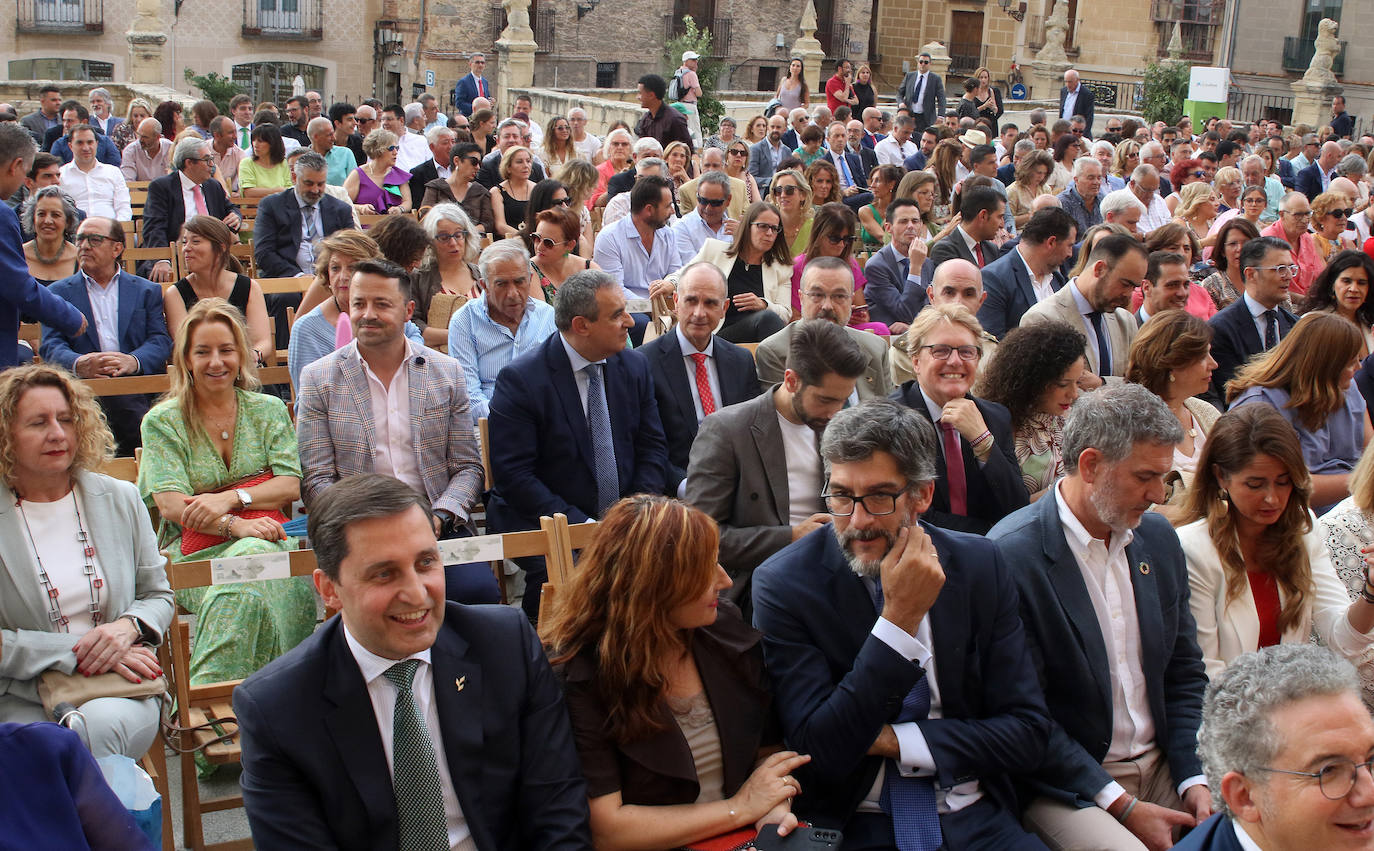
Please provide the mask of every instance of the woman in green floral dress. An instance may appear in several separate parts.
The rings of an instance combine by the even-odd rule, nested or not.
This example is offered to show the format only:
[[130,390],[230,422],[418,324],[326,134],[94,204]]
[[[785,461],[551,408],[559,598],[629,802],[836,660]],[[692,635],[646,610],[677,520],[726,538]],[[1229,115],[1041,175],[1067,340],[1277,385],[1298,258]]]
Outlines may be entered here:
[[[159,545],[174,562],[292,550],[298,543],[286,535],[277,519],[236,517],[247,497],[250,513],[286,509],[299,495],[301,472],[294,428],[282,400],[260,392],[242,315],[221,298],[198,301],[180,327],[174,347],[170,394],[147,414],[142,423],[143,450],[138,485],[146,504],[160,516]],[[177,602],[197,617],[190,661],[190,681],[192,685],[242,679],[302,641],[316,625],[316,598],[307,577],[296,577],[176,591]],[[208,541],[184,534],[188,530],[210,536]]]

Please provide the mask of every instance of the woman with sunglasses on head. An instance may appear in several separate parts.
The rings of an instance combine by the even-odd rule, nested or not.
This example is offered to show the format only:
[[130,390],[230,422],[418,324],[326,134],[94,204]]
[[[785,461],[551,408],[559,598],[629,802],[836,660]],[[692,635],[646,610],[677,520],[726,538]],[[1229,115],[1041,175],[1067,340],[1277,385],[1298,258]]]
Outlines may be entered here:
[[443,203],[456,203],[461,205],[481,235],[490,235],[496,233],[496,223],[488,190],[475,180],[480,167],[480,147],[473,143],[461,143],[452,148],[451,172],[448,178],[436,178],[426,183],[421,207],[429,207]]
[[737,138],[726,147],[725,158],[725,170],[728,176],[738,179],[744,182],[746,189],[745,200],[747,204],[752,204],[763,199],[757,183],[754,177],[747,169],[749,158],[749,147]]
[[1374,351],[1374,332],[1370,331],[1374,323],[1374,297],[1370,294],[1374,286],[1374,260],[1361,251],[1343,250],[1334,255],[1308,291],[1303,313],[1328,313],[1340,316],[1353,324],[1360,332],[1363,342],[1363,347],[1358,357],[1362,360]]
[[782,169],[775,173],[770,184],[769,194],[781,213],[783,230],[782,237],[790,258],[801,254],[810,242],[815,210],[811,204],[811,192],[809,184],[799,169]]
[[565,205],[556,205],[538,213],[528,240],[531,246],[531,268],[538,281],[538,290],[530,293],[536,298],[541,298],[552,306],[558,289],[568,277],[583,270],[600,268],[589,259],[578,255],[577,251],[581,229],[581,223],[577,214]]
[[548,123],[541,150],[542,158],[545,167],[551,172],[554,167],[559,166],[578,156],[572,137],[571,125],[567,118],[558,115]]
[[[711,263],[719,269],[727,281],[727,311],[718,333],[725,340],[736,343],[757,343],[783,328],[792,316],[790,304],[791,259],[781,235],[782,219],[779,209],[768,202],[756,202],[745,211],[732,242],[727,243],[709,237],[698,252],[683,268],[699,262]],[[676,284],[680,271],[668,277]]]
[[412,207],[409,185],[410,173],[395,166],[399,149],[398,136],[383,128],[377,128],[368,133],[363,142],[363,149],[369,161],[355,170],[345,180],[344,187],[355,205],[370,207],[373,214],[410,212]]
[[862,294],[867,281],[854,257],[854,248],[857,241],[858,219],[854,212],[842,203],[829,203],[817,208],[811,234],[811,239],[805,251],[794,259],[791,286],[791,305],[794,317],[801,316],[801,299],[800,284],[805,266],[813,259],[819,257],[835,257],[847,262],[854,277],[853,306],[848,326],[860,330],[870,330],[886,338],[890,333],[886,324],[868,322],[868,310]]
[[1354,241],[1354,231],[1347,230],[1347,224],[1354,211],[1349,205],[1349,199],[1344,193],[1328,191],[1319,194],[1311,203],[1313,240],[1316,246],[1318,258],[1323,265],[1329,262],[1334,255],[1341,251],[1356,248]]

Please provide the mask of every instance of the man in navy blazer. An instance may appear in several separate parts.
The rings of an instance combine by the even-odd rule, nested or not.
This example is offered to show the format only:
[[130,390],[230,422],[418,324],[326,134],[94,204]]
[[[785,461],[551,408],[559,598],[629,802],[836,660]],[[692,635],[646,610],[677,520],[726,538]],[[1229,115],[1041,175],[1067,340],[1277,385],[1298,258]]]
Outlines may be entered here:
[[884,229],[891,237],[890,242],[871,257],[863,267],[868,281],[865,291],[872,321],[885,323],[894,335],[903,334],[927,302],[927,286],[935,269],[927,254],[926,241],[920,236],[925,227],[915,199],[904,198],[894,200],[885,212]]
[[[119,260],[125,248],[125,232],[117,222],[100,216],[84,220],[77,230],[79,272],[52,284],[48,290],[74,305],[86,319],[85,330],[73,337],[49,325],[43,325],[40,352],[44,361],[55,363],[84,378],[165,373],[172,346],[164,318],[161,286],[121,270]],[[148,395],[99,396],[121,457],[130,457],[141,444],[140,421],[151,405]],[[92,293],[96,293],[102,309],[93,310]]]
[[[702,419],[724,407],[753,399],[761,392],[752,353],[713,334],[727,311],[728,287],[723,273],[712,263],[700,262],[689,265],[679,274],[675,328],[644,345],[641,350],[651,365],[657,409],[667,444],[666,494],[677,497],[686,475],[691,448]],[[708,380],[703,392],[697,376],[704,372]],[[705,403],[705,392],[711,395],[709,411]],[[701,366],[696,367],[697,354],[703,355]]]
[[1322,144],[1316,159],[1307,166],[1297,172],[1295,176],[1295,189],[1302,193],[1311,201],[1324,191],[1332,178],[1342,155],[1340,146],[1335,141],[1328,141]]
[[459,79],[454,87],[454,105],[462,115],[470,117],[473,111],[472,102],[478,97],[485,97],[495,107],[494,88],[481,76],[485,69],[487,62],[484,53],[474,53],[469,59],[470,73]]
[[[173,149],[171,173],[150,182],[142,219],[140,246],[146,248],[176,245],[188,213],[185,196],[199,186],[209,215],[223,221],[234,231],[240,223],[238,207],[230,203],[222,184],[212,178],[214,170],[214,156],[209,142],[198,139],[184,139]],[[139,263],[139,274],[157,283],[170,283],[173,279],[171,265],[165,261]],[[195,208],[190,208],[189,215],[195,215]]]
[[1225,385],[1251,357],[1268,349],[1261,326],[1268,328],[1271,321],[1276,323],[1274,341],[1281,340],[1297,321],[1297,316],[1283,306],[1293,277],[1285,277],[1277,267],[1293,264],[1291,249],[1287,242],[1277,237],[1263,236],[1249,241],[1242,247],[1240,261],[1244,283],[1243,295],[1208,320],[1213,330],[1212,355],[1218,366],[1213,370],[1211,389],[1204,397],[1218,408],[1225,409]]
[[[928,526],[916,520],[931,499],[936,449],[935,431],[917,415],[886,400],[872,400],[836,414],[820,442],[832,520],[769,558],[754,573],[755,624],[764,634],[763,647],[788,745],[813,757],[797,812],[819,825],[843,830],[846,848],[894,848],[899,832],[908,848],[915,839],[909,821],[926,816],[919,847],[962,849],[1027,849],[1044,847],[1021,830],[1009,775],[1033,770],[1043,757],[1049,722],[1017,611],[1017,596],[1010,566],[986,539]],[[911,800],[926,795],[924,808]]]
[[1065,279],[1058,269],[1073,252],[1078,230],[1072,216],[1057,206],[1036,211],[1020,232],[1018,244],[981,270],[986,299],[976,314],[984,330],[1000,339],[1018,325],[1027,310],[1063,287]]
[[254,842],[258,848],[334,848],[361,851],[402,848],[583,849],[590,847],[586,791],[562,694],[536,635],[524,616],[505,607],[445,603],[443,562],[424,495],[395,479],[368,473],[339,481],[310,506],[309,529],[318,564],[313,580],[325,602],[342,611],[309,638],[244,681],[232,695],[243,749],[241,786]]
[[[1067,120],[1075,116],[1082,116],[1085,121],[1084,137],[1091,139],[1095,108],[1095,98],[1093,90],[1081,84],[1078,72],[1072,68],[1065,71],[1064,76],[1065,85],[1061,87],[1059,95],[1059,106],[1058,117]],[[1074,95],[1074,103],[1071,110],[1066,110],[1065,105],[1070,95]]]
[[[537,348],[503,367],[496,378],[489,414],[491,467],[494,488],[486,506],[489,527],[494,533],[538,528],[540,517],[562,512],[572,524],[595,518],[623,495],[664,492],[668,454],[657,408],[649,362],[641,352],[624,349],[628,330],[633,326],[619,281],[599,269],[575,273],[561,286],[555,308],[556,333]],[[604,402],[609,418],[617,478],[613,493],[601,493],[597,480],[597,461],[588,414],[592,366],[603,365]],[[542,558],[521,561],[528,575],[523,607],[533,621],[538,617],[539,591],[546,574]]]
[[1207,681],[1189,603],[1188,569],[1177,537],[1165,517],[1147,509],[1166,500],[1165,479],[1182,427],[1160,398],[1138,384],[1113,384],[1081,397],[1069,415],[1062,440],[1066,476],[1035,503],[1005,518],[988,533],[1005,559],[1014,561],[1022,615],[1053,723],[1044,762],[1024,778],[1031,801],[1024,822],[1062,847],[1125,848],[1144,840],[1150,847],[1168,847],[1173,829],[1193,826],[1210,815],[1211,797],[1196,751],[1203,694]]
[[353,227],[352,212],[348,205],[326,193],[327,164],[319,154],[309,151],[298,158],[293,169],[293,187],[262,199],[259,205],[254,232],[254,257],[259,276],[265,277],[293,277],[304,274],[313,276],[316,251],[303,246],[305,231],[302,209],[313,204],[318,238],[326,237],[339,230]]
[[782,143],[782,138],[787,128],[786,121],[781,114],[776,114],[768,119],[766,137],[750,147],[748,172],[754,176],[761,192],[767,196],[776,165],[786,158],[791,150]]

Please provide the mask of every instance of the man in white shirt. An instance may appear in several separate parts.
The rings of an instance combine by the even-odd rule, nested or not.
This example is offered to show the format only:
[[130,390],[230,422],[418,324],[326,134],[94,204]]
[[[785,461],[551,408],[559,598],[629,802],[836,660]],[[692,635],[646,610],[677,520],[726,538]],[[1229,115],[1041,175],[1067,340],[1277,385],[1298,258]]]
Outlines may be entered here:
[[246,94],[237,94],[229,101],[229,112],[234,123],[235,144],[244,151],[251,151],[251,132],[253,128],[252,121],[254,112],[252,98]]
[[702,175],[696,187],[696,208],[685,214],[672,228],[676,238],[679,257],[679,269],[688,264],[709,238],[727,243],[731,243],[738,222],[727,215],[727,209],[731,199],[730,177],[722,171],[711,171]]
[[524,613],[507,607],[446,605],[443,561],[424,495],[391,477],[369,473],[339,482],[311,506],[310,525],[318,566],[313,579],[324,600],[342,613],[286,655],[260,670],[235,690],[234,703],[242,735],[244,804],[258,846],[443,848],[461,850],[519,847],[565,851],[591,847],[586,791],[560,686]]
[[602,140],[586,131],[587,120],[585,110],[574,106],[569,112],[567,117],[571,126],[573,143],[578,155],[590,162],[597,163],[601,154]]
[[1174,829],[1191,827],[1211,815],[1211,795],[1197,755],[1197,731],[1207,679],[1189,605],[1188,570],[1179,541],[1165,517],[1148,509],[1166,499],[1165,482],[1183,429],[1160,397],[1136,383],[1109,385],[1079,398],[1064,428],[1062,457],[1067,476],[1037,502],[1008,516],[988,533],[1004,557],[1015,560],[1022,619],[1039,666],[1052,724],[1045,760],[1029,779],[1038,795],[1026,810],[1025,823],[1055,847],[1129,848],[1170,846]]
[[875,145],[874,151],[879,163],[902,166],[905,160],[919,151],[919,147],[910,140],[915,124],[914,120],[910,115],[902,114],[897,116],[892,133]]
[[409,172],[433,156],[423,135],[409,132],[406,122],[406,111],[394,104],[384,107],[381,119],[382,127],[397,136],[398,151],[396,165],[400,169]]
[[1153,165],[1141,164],[1133,171],[1127,187],[1144,206],[1145,210],[1137,225],[1140,232],[1145,235],[1171,221],[1171,216],[1166,204],[1159,194],[1161,179],[1158,171]]
[[61,168],[61,187],[88,216],[103,216],[122,221],[132,220],[130,197],[124,177],[119,168],[96,160],[97,140],[95,130],[84,124],[73,128],[70,133],[73,160]]

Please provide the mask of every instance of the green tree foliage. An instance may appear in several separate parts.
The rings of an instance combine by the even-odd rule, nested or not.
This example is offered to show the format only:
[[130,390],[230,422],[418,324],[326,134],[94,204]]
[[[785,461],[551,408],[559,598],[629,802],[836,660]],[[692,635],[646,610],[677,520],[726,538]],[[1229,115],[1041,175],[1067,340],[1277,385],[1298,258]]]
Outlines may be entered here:
[[195,75],[192,69],[186,68],[184,72],[184,79],[201,92],[202,97],[213,102],[221,114],[228,114],[228,102],[233,96],[242,92],[242,87],[229,78],[213,72],[203,75]]
[[1186,62],[1166,60],[1162,62],[1153,62],[1146,66],[1143,78],[1144,101],[1142,113],[1146,122],[1164,121],[1169,124],[1176,124],[1183,114],[1184,102],[1189,87],[1190,67]]
[[666,43],[664,57],[665,79],[670,80],[681,64],[681,54],[691,49],[699,54],[698,73],[703,95],[696,102],[704,137],[712,134],[724,112],[723,104],[715,97],[717,87],[717,78],[722,69],[723,63],[711,58],[713,38],[709,29],[699,28],[691,15],[683,17],[684,33]]

